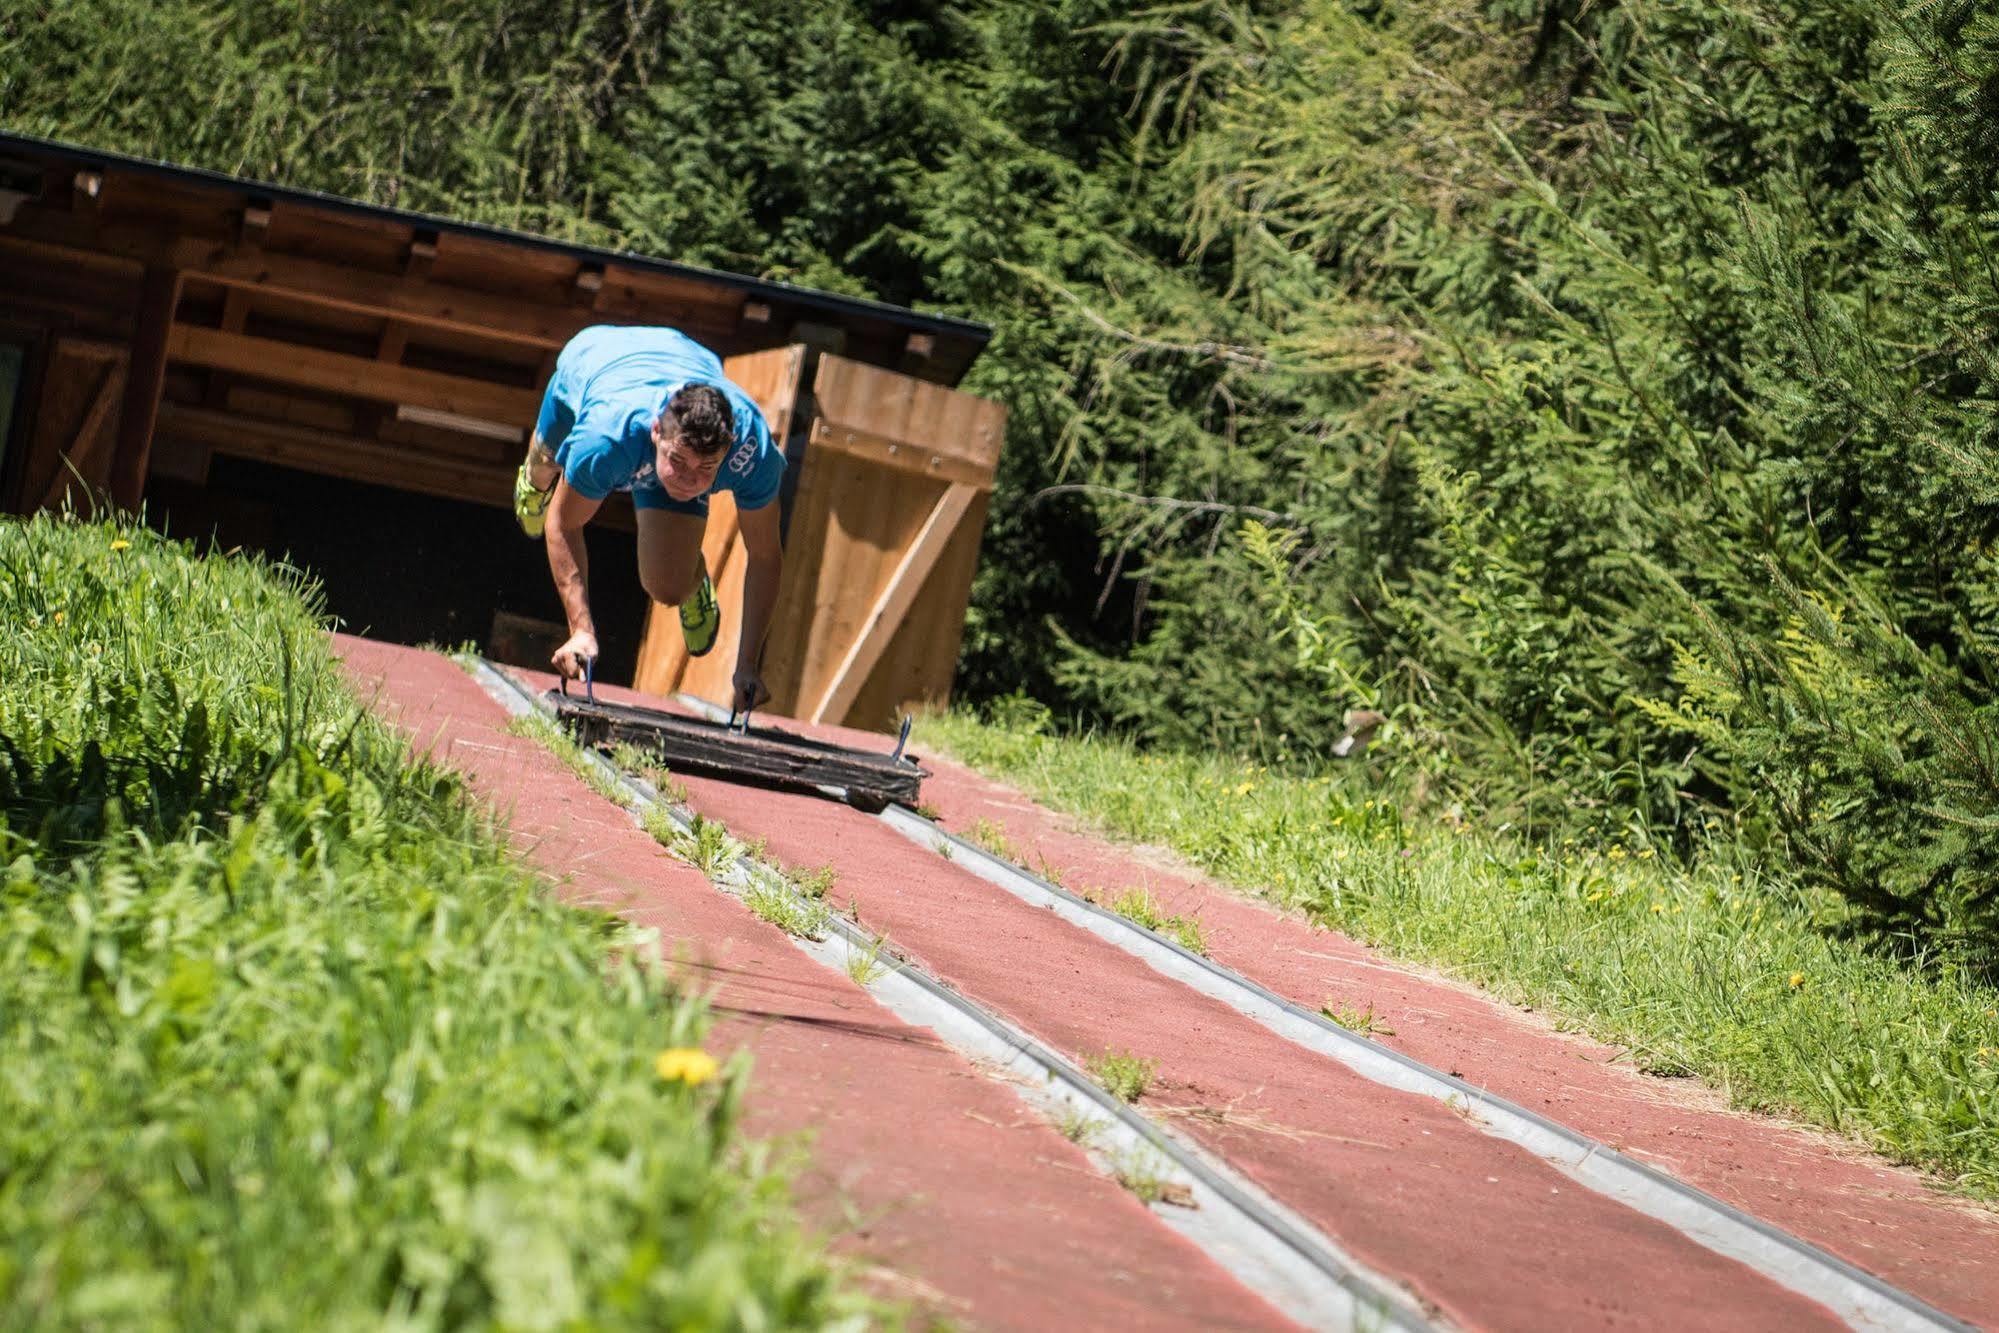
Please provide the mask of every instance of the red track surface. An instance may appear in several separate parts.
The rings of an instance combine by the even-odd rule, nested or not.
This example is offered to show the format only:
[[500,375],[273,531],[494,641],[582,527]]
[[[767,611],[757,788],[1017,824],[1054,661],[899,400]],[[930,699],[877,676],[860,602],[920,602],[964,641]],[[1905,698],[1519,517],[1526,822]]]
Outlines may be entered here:
[[756,1058],[749,1127],[762,1135],[811,1132],[815,1170],[801,1182],[800,1196],[822,1226],[842,1233],[842,1247],[892,1271],[890,1289],[986,1328],[1288,1328],[1284,1319],[1092,1167],[1085,1156],[1002,1086],[933,1038],[884,1011],[861,989],[802,954],[783,935],[710,887],[695,870],[666,856],[623,812],[593,794],[538,744],[505,734],[506,715],[458,666],[435,654],[342,637],[336,643],[363,698],[378,697],[383,710],[439,761],[466,774],[474,790],[508,817],[512,836],[531,861],[560,877],[565,898],[609,908],[661,932],[668,954],[684,962],[726,1015],[710,1045],[748,1047]]
[[[1253,1021],[1162,976],[1144,963],[907,841],[868,815],[816,797],[783,794],[698,779],[684,779],[694,808],[744,836],[765,837],[771,857],[798,867],[832,866],[840,877],[831,895],[931,972],[1080,1062],[1113,1047],[1158,1060],[1161,1067],[1144,1109],[1167,1116],[1377,1270],[1399,1279],[1454,1321],[1477,1328],[1795,1329],[1836,1326],[1830,1312],[1665,1226],[1579,1186],[1523,1150],[1482,1133],[1439,1102],[1383,1088],[1278,1037]],[[599,690],[603,697],[658,704],[626,691]]]
[[1214,959],[1311,1010],[1332,999],[1372,1011],[1396,1034],[1384,1043],[1653,1164],[1724,1201],[1797,1235],[1968,1322],[1991,1324],[1999,1317],[1999,1216],[1940,1194],[1915,1175],[1822,1134],[1730,1110],[1711,1091],[1644,1077],[1602,1044],[1556,1033],[1472,988],[1397,964],[1352,940],[1233,894],[1187,870],[1162,869],[1164,860],[1085,836],[1017,791],[958,767],[925,758],[936,774],[923,790],[946,827],[963,833],[980,819],[996,820],[1030,862],[1045,859],[1072,889],[1146,887],[1172,912],[1199,914]]
[[[1148,889],[1171,913],[1199,915],[1212,958],[1309,1010],[1333,1000],[1372,1011],[1395,1035],[1382,1043],[1607,1143],[1820,1247],[1971,1323],[1999,1328],[1999,1214],[1941,1194],[1917,1176],[1819,1132],[1731,1110],[1710,1089],[1644,1077],[1603,1044],[1561,1033],[1469,986],[1395,962],[1353,940],[1221,887],[1155,849],[1121,848],[1089,834],[1016,789],[928,755],[923,799],[940,813],[940,825],[962,835],[982,819],[995,821],[1030,864],[1050,866],[1072,890]],[[810,734],[878,750],[884,738],[837,728],[799,727]]]

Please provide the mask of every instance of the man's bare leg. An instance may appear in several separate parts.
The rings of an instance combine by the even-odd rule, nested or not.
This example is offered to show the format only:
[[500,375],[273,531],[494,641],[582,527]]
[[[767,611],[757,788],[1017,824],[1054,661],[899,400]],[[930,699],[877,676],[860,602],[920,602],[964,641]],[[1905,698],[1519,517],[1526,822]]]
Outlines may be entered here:
[[704,571],[701,548],[707,516],[640,507],[636,512],[638,569],[642,585],[650,598],[665,605],[678,606],[694,592]]
[[537,491],[546,491],[554,484],[559,472],[557,460],[538,434],[531,432],[525,463],[530,483]]

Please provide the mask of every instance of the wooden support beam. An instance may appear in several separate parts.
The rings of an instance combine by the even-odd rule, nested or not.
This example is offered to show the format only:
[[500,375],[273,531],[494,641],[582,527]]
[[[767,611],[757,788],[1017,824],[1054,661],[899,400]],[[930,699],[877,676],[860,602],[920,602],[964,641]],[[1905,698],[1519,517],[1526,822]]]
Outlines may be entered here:
[[372,358],[351,356],[282,342],[187,325],[175,325],[170,336],[167,356],[171,359],[262,380],[305,387],[377,402],[404,403],[491,421],[533,422],[541,400],[536,390],[384,363]]
[[183,282],[178,271],[155,265],[145,272],[136,332],[131,351],[110,479],[112,501],[125,510],[137,510],[142,498],[167,361],[167,347]]
[[806,720],[815,723],[842,720],[858,696],[866,680],[910,610],[926,578],[951,539],[979,491],[969,484],[953,483],[937,501],[914,540],[904,552]]
[[[381,443],[338,432],[169,402],[160,405],[158,433],[220,454],[501,509],[511,509],[514,464],[478,464],[431,454],[411,445]],[[635,524],[628,496],[618,495],[601,509],[595,521],[618,531],[633,531]]]
[[398,275],[375,273],[292,256],[232,254],[224,250],[191,267],[190,275],[228,286],[252,288],[356,313],[392,315],[406,321],[497,340],[541,347],[560,347],[591,319],[573,306],[539,306],[529,301],[432,282],[414,283]]
[[543,303],[434,282],[412,282],[399,274],[360,269],[292,255],[276,254],[198,238],[169,239],[143,229],[112,225],[100,228],[93,239],[94,250],[76,248],[73,222],[34,217],[36,209],[24,208],[16,226],[0,234],[0,248],[48,257],[57,250],[87,263],[87,256],[111,256],[181,269],[188,280],[256,291],[371,316],[391,315],[415,323],[494,340],[544,348],[559,348],[578,330],[595,321],[592,313],[570,304]]
[[991,490],[994,485],[993,468],[977,461],[936,452],[929,447],[845,427],[821,418],[815,421],[809,440],[809,449],[835,453],[911,474],[933,477],[979,490]]

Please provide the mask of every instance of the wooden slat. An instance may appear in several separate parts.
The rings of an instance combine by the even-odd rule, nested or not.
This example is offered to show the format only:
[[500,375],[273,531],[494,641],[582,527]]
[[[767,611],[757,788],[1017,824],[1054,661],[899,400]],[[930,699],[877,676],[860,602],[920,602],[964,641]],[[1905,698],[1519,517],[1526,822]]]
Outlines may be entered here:
[[92,506],[92,492],[103,487],[112,463],[111,427],[124,384],[123,355],[102,361],[102,369],[89,405],[66,445],[59,450],[54,474],[39,501],[39,508],[59,509],[75,484],[81,483],[87,490],[77,498],[79,508],[88,511]]
[[822,355],[812,387],[819,418],[831,428],[864,437],[901,442],[928,453],[975,464],[989,475],[996,465],[1004,436],[1005,408],[998,403],[839,356]]
[[167,343],[181,289],[180,273],[161,266],[146,270],[136,335],[131,348],[114,455],[109,480],[113,502],[128,511],[139,508],[147,473],[157,407],[161,396],[167,359]]
[[497,340],[539,347],[558,347],[594,319],[589,313],[564,305],[540,306],[517,298],[448,285],[436,280],[416,282],[397,274],[374,272],[295,256],[260,253],[233,253],[199,243],[182,243],[199,262],[191,266],[191,275],[226,285],[258,289],[364,315],[392,314],[400,319]]
[[212,449],[215,453],[283,465],[307,471],[511,509],[512,475],[511,468],[441,459],[331,431],[168,402],[160,405],[158,431]]
[[977,566],[990,495],[981,492],[958,525],[958,530],[935,563],[916,604],[892,637],[842,720],[846,725],[874,729],[893,726],[912,703],[940,705],[948,701],[966,625],[966,611]]
[[990,491],[994,483],[992,466],[977,461],[938,452],[894,438],[864,433],[833,424],[822,418],[814,422],[810,442],[813,450],[835,453],[866,463]]
[[[14,249],[66,264],[113,260],[126,264],[162,265],[180,269],[189,281],[248,288],[376,318],[389,313],[406,320],[538,347],[558,347],[597,317],[566,304],[552,290],[548,303],[431,280],[411,282],[400,273],[400,260],[372,269],[306,256],[238,246],[224,240],[173,234],[155,227],[110,224],[82,236],[69,216],[27,206],[0,239],[0,250]],[[654,306],[647,317],[670,319],[673,312]]]
[[906,548],[809,716],[811,722],[843,719],[879,659],[910,610],[939,556],[958,528],[978,492],[974,486],[953,483],[938,500],[912,543]]
[[177,324],[170,335],[168,355],[172,359],[260,379],[291,384],[373,401],[406,403],[502,423],[533,421],[541,396],[533,390],[381,363],[370,358],[351,356],[205,328]]

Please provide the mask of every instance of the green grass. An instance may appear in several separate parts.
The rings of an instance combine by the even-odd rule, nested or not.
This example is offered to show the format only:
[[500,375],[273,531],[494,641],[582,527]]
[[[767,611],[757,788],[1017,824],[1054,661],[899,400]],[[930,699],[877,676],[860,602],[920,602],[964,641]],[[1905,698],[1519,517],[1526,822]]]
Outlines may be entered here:
[[831,910],[823,901],[800,893],[788,884],[757,876],[751,879],[743,894],[744,903],[754,915],[794,936],[814,940],[823,939],[831,921]]
[[1085,1067],[1088,1073],[1108,1092],[1127,1103],[1134,1103],[1144,1094],[1157,1068],[1157,1061],[1114,1050],[1108,1050],[1087,1059]]
[[1145,889],[1133,889],[1122,894],[1108,904],[1111,910],[1131,921],[1157,933],[1169,936],[1190,952],[1206,955],[1207,949],[1204,932],[1197,917],[1168,914],[1157,900]]
[[1134,1146],[1110,1155],[1109,1163],[1113,1174],[1120,1184],[1142,1202],[1149,1205],[1163,1201],[1191,1204],[1191,1198],[1183,1186],[1177,1188],[1170,1175],[1171,1166],[1157,1150],[1147,1146]]
[[1021,852],[1010,840],[1002,824],[989,818],[981,817],[964,833],[966,839],[996,857],[1016,865],[1022,864],[1023,860]]
[[1364,1007],[1329,999],[1321,1008],[1320,1012],[1325,1017],[1350,1031],[1363,1036],[1394,1036],[1396,1032],[1375,1011],[1371,1003]]
[[866,987],[899,968],[895,955],[888,947],[885,934],[874,934],[865,949],[850,948],[846,960],[845,969],[849,977],[858,985]]
[[1318,775],[1279,775],[1213,755],[1147,754],[1105,737],[1058,737],[953,713],[927,719],[928,742],[1123,840],[1168,845],[1224,883],[1267,897],[1401,957],[1443,967],[1510,1000],[1549,1011],[1560,1023],[1628,1047],[1639,1066],[1659,1075],[1697,1075],[1717,1085],[1739,1106],[1787,1113],[1842,1132],[1977,1198],[1999,1198],[1999,993],[1948,964],[1909,966],[1819,930],[1808,906],[1749,863],[1716,855],[1691,870],[1663,865],[1642,844],[1528,845],[1511,836],[1437,823],[1419,826],[1367,786],[1363,766],[1337,767]]
[[647,937],[610,917],[561,906],[505,852],[489,821],[447,773],[405,761],[405,745],[345,690],[309,595],[284,571],[242,559],[199,560],[141,530],[40,520],[0,528],[0,1045],[0,1326],[42,1328],[808,1326],[867,1316],[789,1219],[783,1177],[735,1129],[745,1074],[667,1077],[656,1057],[701,1045],[710,1020],[702,1004],[669,990]]

